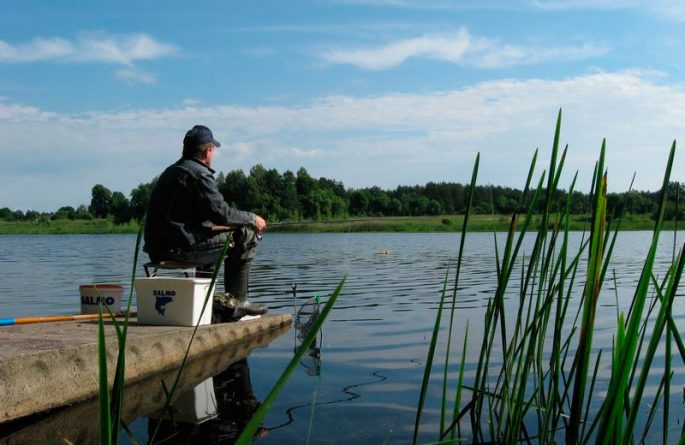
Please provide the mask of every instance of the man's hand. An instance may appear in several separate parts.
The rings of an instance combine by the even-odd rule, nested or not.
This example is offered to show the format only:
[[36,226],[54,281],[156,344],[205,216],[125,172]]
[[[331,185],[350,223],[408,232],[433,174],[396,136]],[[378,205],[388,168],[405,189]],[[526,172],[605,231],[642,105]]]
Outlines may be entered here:
[[256,230],[256,232],[260,233],[264,231],[266,228],[266,221],[260,216],[256,215],[254,226]]

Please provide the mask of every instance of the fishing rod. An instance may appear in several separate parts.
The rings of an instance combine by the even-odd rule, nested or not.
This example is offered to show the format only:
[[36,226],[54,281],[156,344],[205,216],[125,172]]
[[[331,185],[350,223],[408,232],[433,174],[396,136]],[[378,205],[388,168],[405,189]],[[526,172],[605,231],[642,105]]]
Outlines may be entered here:
[[[267,231],[269,227],[292,226],[296,226],[300,225],[304,226],[309,225],[324,224],[358,223],[371,222],[378,221],[379,218],[355,218],[351,219],[338,219],[317,221],[313,220],[303,221],[287,221],[271,223],[267,224]],[[414,218],[401,216],[399,217],[386,217],[386,219],[391,219],[396,221],[401,220],[410,220]]]
[[[328,225],[350,223],[358,223],[373,222],[378,220],[378,218],[357,218],[353,219],[342,219],[317,221],[313,220],[303,221],[288,221],[269,223],[267,225],[267,231],[269,227],[305,226],[314,225]],[[218,233],[225,232],[229,232],[240,228],[240,226],[222,225],[213,225],[208,227],[213,232]],[[411,220],[411,217],[392,217],[393,220]],[[257,238],[261,240],[262,232],[257,232]]]
[[[100,314],[59,315],[16,318],[0,318],[0,326],[7,326],[25,324],[44,323],[48,322],[67,321],[72,321],[95,320],[99,318]],[[102,313],[103,318],[122,317],[126,316],[126,312],[122,312],[120,313],[108,314]],[[129,312],[129,316],[133,317],[137,316],[137,312]]]

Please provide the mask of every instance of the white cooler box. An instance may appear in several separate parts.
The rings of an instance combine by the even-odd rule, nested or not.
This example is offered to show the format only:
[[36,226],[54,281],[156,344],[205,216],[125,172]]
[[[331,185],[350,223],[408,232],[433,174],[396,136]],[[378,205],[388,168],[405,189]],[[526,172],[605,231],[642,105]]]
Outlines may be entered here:
[[211,282],[210,278],[189,278],[153,277],[136,279],[135,284],[137,299],[137,315],[139,324],[182,326],[194,326],[198,324],[202,325],[211,324],[213,287],[210,293],[210,298],[204,313],[200,319],[200,314]]

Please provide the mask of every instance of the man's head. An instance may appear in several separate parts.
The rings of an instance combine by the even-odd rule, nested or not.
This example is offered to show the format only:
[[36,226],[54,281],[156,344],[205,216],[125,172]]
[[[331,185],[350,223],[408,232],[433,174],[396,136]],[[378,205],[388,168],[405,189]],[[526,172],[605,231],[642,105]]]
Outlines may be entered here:
[[201,125],[196,125],[186,133],[183,142],[183,158],[194,158],[202,161],[210,165],[214,148],[222,145],[214,139],[211,131],[208,127]]

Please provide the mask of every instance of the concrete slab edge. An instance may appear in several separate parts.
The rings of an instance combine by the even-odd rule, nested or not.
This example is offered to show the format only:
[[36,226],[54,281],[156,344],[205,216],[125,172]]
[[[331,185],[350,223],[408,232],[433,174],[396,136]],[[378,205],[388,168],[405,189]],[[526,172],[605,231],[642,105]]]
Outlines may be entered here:
[[[0,393],[3,399],[0,409],[0,424],[39,412],[97,397],[98,384],[97,336],[94,343],[76,346],[22,354],[0,359]],[[182,360],[191,337],[193,328],[179,328],[171,332],[132,336],[127,339],[126,350],[126,384],[148,378],[153,375],[179,366]],[[225,348],[228,344],[256,336],[265,331],[291,324],[291,315],[270,315],[251,321],[201,326],[198,330],[189,353],[189,359],[195,359]],[[117,342],[112,339],[110,331],[107,346],[107,363],[109,381],[112,385],[118,352]],[[115,330],[110,324],[107,330]]]

